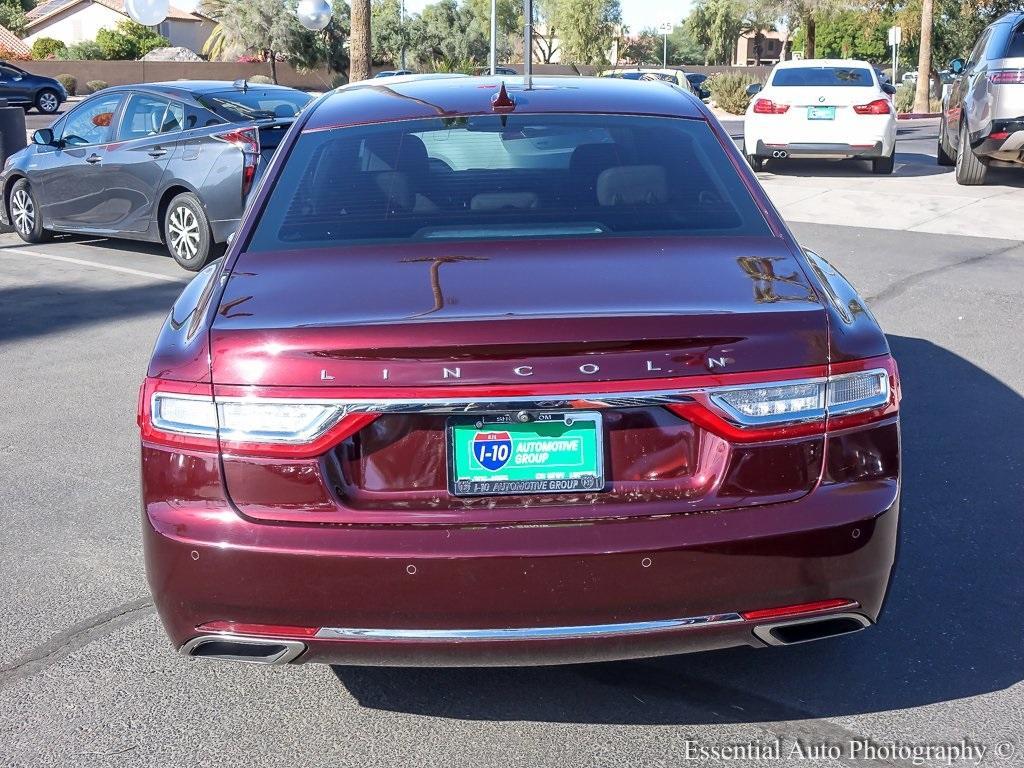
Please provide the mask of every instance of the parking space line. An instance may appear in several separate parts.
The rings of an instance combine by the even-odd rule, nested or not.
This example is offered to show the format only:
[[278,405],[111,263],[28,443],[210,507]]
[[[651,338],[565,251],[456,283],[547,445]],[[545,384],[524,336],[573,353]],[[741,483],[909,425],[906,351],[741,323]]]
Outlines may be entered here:
[[78,265],[98,268],[167,282],[186,283],[188,279],[152,272],[86,260],[52,254],[21,248],[1,248],[0,252],[34,257]]

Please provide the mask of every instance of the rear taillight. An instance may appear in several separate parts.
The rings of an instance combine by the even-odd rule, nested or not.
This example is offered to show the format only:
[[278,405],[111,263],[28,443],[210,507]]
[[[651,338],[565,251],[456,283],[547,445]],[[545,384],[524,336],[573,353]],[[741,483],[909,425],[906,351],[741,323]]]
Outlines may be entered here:
[[857,105],[853,106],[853,110],[860,115],[879,115],[890,114],[892,110],[890,101],[886,98],[881,98],[863,105]]
[[759,98],[754,103],[753,111],[757,114],[785,114],[791,106],[787,104],[778,104],[769,99],[763,98]]
[[145,442],[199,450],[222,450],[230,454],[300,458],[317,456],[374,420],[377,414],[346,412],[344,408],[329,402],[250,398],[223,398],[215,400],[209,393],[209,385],[196,385],[147,378],[140,396],[138,422]]
[[1001,141],[1007,139],[1010,135],[1010,131],[999,131],[990,133],[989,139]]
[[1018,69],[997,69],[989,72],[988,77],[991,83],[1000,85],[1011,84],[1024,84],[1024,68]]
[[235,129],[222,133],[214,134],[214,138],[227,142],[239,148],[243,154],[242,194],[244,198],[251,189],[260,157],[260,145],[258,128],[253,127]]

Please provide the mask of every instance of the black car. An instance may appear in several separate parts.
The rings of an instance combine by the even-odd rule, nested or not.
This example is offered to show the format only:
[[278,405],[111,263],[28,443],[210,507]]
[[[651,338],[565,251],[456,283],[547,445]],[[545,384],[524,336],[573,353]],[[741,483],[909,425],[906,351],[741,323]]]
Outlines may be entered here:
[[178,81],[166,83],[112,87],[97,93],[57,120],[51,128],[36,131],[29,146],[9,158],[0,177],[3,204],[0,219],[12,225],[25,242],[39,243],[55,231],[81,233],[166,243],[173,258],[186,269],[199,270],[238,226],[247,197],[294,118],[312,100],[308,94],[288,87],[214,81]]
[[63,85],[56,79],[33,74],[7,61],[0,61],[0,98],[5,98],[10,106],[23,106],[26,111],[34,107],[41,113],[50,114],[56,113],[61,104],[67,100],[68,94]]
[[691,86],[701,99],[705,101],[711,97],[711,93],[706,83],[708,79],[708,75],[701,73],[686,73],[686,77]]

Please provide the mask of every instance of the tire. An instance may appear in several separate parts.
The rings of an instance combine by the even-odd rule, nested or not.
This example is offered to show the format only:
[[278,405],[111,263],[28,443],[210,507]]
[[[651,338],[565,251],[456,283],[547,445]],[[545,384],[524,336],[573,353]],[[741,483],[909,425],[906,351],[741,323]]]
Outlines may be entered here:
[[35,101],[35,106],[40,113],[47,114],[54,114],[59,110],[60,104],[60,98],[56,91],[48,88],[44,88],[37,93]]
[[170,254],[180,266],[189,271],[197,271],[203,268],[210,259],[216,248],[209,222],[199,198],[191,192],[179,194],[170,201],[164,214],[163,229],[164,240]]
[[947,167],[955,165],[955,159],[946,152],[943,139],[945,132],[944,124],[944,120],[940,123],[937,144],[937,165]]
[[765,158],[755,155],[747,155],[746,159],[752,170],[756,172],[762,171],[764,167]]
[[12,225],[21,239],[28,243],[41,243],[50,239],[52,233],[42,227],[40,209],[33,191],[27,179],[21,178],[13,186],[7,202],[8,214]]
[[958,149],[955,164],[955,176],[958,184],[966,186],[974,186],[984,184],[988,168],[985,162],[976,156],[970,146],[967,125],[962,123],[959,133]]
[[890,155],[872,159],[872,173],[880,175],[888,175],[893,173],[895,157],[895,149]]

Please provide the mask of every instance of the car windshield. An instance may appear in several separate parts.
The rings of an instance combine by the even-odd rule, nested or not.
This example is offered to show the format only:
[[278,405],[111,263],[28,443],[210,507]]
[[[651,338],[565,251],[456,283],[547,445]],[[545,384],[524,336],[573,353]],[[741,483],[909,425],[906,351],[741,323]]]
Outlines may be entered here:
[[598,115],[487,116],[417,120],[307,132],[299,138],[275,183],[247,249],[254,251],[312,247],[351,242],[508,239],[518,237],[598,237],[657,234],[768,235],[768,226],[725,151],[704,120]]
[[844,86],[869,87],[874,84],[870,69],[866,67],[814,66],[805,67],[789,67],[777,69],[772,80],[772,86],[797,87],[801,86],[822,87]]
[[284,89],[262,89],[250,87],[246,90],[234,89],[211,93],[197,94],[196,99],[204,106],[227,120],[234,122],[258,119],[283,118],[295,117],[313,98],[309,95],[299,91]]

